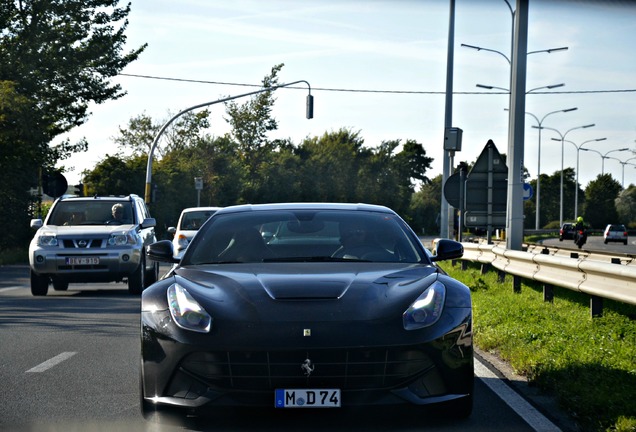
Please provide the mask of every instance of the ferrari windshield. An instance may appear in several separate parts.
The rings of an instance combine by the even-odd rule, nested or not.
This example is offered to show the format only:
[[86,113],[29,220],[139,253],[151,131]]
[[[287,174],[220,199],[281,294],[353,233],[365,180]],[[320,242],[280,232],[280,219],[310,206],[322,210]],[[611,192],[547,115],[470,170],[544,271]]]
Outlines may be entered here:
[[193,265],[219,263],[275,262],[348,261],[417,263],[428,259],[418,239],[400,218],[394,214],[359,210],[270,210],[217,214],[190,245],[181,265]]

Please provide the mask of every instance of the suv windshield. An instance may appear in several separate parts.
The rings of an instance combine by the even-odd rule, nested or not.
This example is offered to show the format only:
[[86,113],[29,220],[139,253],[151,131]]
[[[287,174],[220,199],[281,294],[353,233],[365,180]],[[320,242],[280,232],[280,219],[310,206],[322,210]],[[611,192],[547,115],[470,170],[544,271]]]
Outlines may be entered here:
[[[47,224],[60,226],[67,225],[97,225],[120,224],[129,224],[134,222],[133,219],[132,203],[127,201],[69,200],[57,202],[48,218]],[[117,206],[116,211],[112,211],[114,206]]]

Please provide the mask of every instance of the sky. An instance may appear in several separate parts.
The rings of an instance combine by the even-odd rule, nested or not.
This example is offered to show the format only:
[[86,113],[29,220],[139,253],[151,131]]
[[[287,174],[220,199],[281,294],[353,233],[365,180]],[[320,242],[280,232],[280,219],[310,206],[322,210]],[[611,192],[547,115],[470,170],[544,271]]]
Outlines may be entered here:
[[[277,89],[273,114],[279,126],[269,138],[289,138],[298,145],[303,139],[346,128],[359,133],[367,147],[378,147],[384,140],[414,140],[423,145],[428,156],[434,159],[428,178],[442,174],[450,0],[182,0],[133,0],[127,33],[129,50],[148,42],[148,48],[114,80],[128,93],[123,98],[92,106],[89,121],[59,139],[88,139],[89,150],[63,162],[69,184],[80,183],[82,170],[90,170],[105,157],[120,152],[113,139],[131,118],[145,114],[162,123],[188,107],[254,91],[275,65],[285,64],[278,76],[280,84],[303,80],[309,83],[314,100],[314,119],[305,119],[306,86]],[[542,51],[527,55],[526,89],[525,112],[524,164],[533,180],[538,173],[552,175],[563,166],[575,168],[579,157],[579,182],[584,188],[602,172],[610,174],[625,187],[636,182],[636,25],[636,1],[529,0],[527,52]],[[508,112],[512,27],[516,0],[455,0],[455,20],[453,70],[452,126],[462,129],[462,149],[454,155],[454,162],[474,162],[490,139],[501,153],[508,153]],[[210,135],[221,136],[229,131],[223,104],[210,105]],[[538,121],[545,127],[541,135],[540,162]],[[477,88],[477,84],[499,87],[492,90]],[[560,47],[569,49],[548,53],[543,51]],[[544,88],[556,84],[566,84],[550,91]],[[486,48],[478,51],[461,44]],[[575,112],[555,112],[576,107]]]

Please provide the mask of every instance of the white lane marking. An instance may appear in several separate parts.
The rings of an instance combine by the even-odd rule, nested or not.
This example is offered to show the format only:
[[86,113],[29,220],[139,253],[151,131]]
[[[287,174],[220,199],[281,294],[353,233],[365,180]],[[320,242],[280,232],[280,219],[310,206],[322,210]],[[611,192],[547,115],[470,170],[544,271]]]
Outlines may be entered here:
[[0,288],[0,291],[7,291],[19,289],[24,288],[21,286],[13,286],[9,287],[6,287]]
[[43,372],[70,358],[78,352],[64,352],[26,371],[26,373],[36,373]]
[[496,375],[475,357],[475,375],[479,378],[537,432],[557,432],[561,430],[523,398],[506,384]]

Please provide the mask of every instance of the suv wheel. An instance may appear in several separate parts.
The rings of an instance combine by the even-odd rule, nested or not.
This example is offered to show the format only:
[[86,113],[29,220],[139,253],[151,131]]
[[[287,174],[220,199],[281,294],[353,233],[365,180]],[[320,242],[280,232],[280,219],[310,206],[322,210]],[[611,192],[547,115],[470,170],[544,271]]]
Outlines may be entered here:
[[30,273],[30,277],[31,291],[33,296],[45,296],[48,291],[49,280],[48,276],[39,275],[31,270]]
[[141,294],[144,288],[145,280],[145,255],[142,253],[139,266],[128,278],[128,288],[130,294]]

